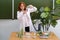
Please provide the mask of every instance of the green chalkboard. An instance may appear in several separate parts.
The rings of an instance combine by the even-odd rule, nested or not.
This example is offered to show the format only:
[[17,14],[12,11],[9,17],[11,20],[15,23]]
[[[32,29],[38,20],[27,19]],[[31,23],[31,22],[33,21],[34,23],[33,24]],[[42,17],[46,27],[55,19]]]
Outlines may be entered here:
[[0,0],[0,19],[11,19],[12,17],[12,0]]
[[[16,16],[17,16],[17,7],[18,7],[19,2],[21,2],[21,1],[25,2],[28,5],[31,4],[35,6],[39,9],[41,6],[47,6],[49,7],[52,8],[52,0],[14,0],[14,19],[18,18]],[[12,19],[12,0],[0,0],[0,19]],[[36,16],[36,14],[31,14],[32,18],[35,17],[35,18],[38,18],[38,17],[35,17]],[[35,16],[34,16],[35,15]]]
[[[52,0],[14,0],[14,17],[16,20],[17,16],[16,18],[17,14],[17,9],[19,2],[23,2],[22,1],[26,3],[27,5],[31,4],[37,7],[39,9],[42,5],[43,7],[47,6],[51,8],[52,8]],[[34,16],[38,16],[35,14],[35,13],[31,15],[33,19],[34,17],[36,17],[34,18],[39,18],[37,17]]]

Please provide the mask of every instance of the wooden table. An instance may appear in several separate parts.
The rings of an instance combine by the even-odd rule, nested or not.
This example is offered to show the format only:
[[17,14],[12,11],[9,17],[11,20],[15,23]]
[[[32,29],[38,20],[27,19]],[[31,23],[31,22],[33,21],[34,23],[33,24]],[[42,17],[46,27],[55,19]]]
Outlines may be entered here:
[[[49,37],[50,38],[44,39],[39,38],[41,37],[36,36],[36,38],[31,38],[33,37],[27,38],[25,37],[21,39],[22,38],[19,38],[16,36],[17,32],[12,32],[11,36],[10,36],[9,40],[59,40],[57,36],[52,32],[51,33]],[[33,32],[31,32],[31,37],[33,34]]]

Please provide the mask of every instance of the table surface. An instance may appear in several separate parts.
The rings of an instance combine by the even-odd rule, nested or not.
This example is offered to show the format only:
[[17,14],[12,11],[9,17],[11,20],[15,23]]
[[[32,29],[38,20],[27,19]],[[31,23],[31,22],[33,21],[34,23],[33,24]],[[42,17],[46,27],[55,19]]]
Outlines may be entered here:
[[[47,38],[43,39],[38,36],[39,35],[35,36],[35,39],[33,35],[35,33],[31,32],[30,31],[31,37],[28,37],[18,38],[16,34],[18,33],[16,32],[12,32],[10,37],[9,40],[59,40],[57,36],[52,32],[50,34],[49,38],[45,39]],[[33,38],[32,39],[32,37],[33,37]]]

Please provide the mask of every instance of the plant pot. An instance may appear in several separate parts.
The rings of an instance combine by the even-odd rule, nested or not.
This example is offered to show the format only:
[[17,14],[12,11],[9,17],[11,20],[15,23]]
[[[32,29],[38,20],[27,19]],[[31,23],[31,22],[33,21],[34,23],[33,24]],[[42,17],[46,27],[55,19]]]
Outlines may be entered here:
[[46,32],[44,33],[41,34],[43,35],[40,35],[40,38],[49,38],[50,33]]
[[48,23],[46,26],[45,24],[43,28],[41,25],[41,29],[42,33],[40,36],[40,38],[49,38],[50,33],[49,28],[50,27]]

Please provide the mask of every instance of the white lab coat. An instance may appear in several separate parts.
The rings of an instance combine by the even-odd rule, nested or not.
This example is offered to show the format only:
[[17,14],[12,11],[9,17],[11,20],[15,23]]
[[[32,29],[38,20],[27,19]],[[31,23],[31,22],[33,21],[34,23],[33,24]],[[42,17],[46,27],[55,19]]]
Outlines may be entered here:
[[19,20],[20,26],[20,31],[23,27],[23,31],[25,32],[25,27],[29,26],[30,28],[30,33],[31,31],[35,32],[35,30],[33,26],[32,21],[30,15],[31,12],[33,12],[37,11],[37,8],[35,7],[31,7],[33,8],[27,8],[27,13],[25,14],[24,15],[22,11],[17,11],[17,19]]

